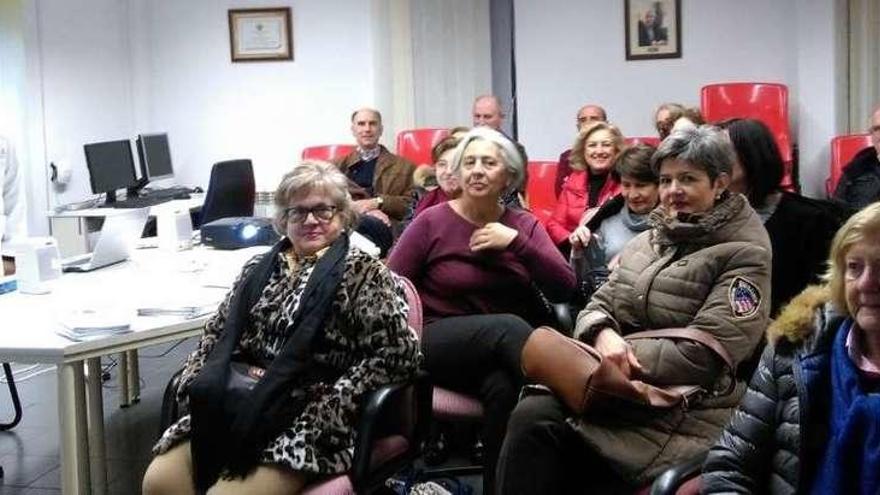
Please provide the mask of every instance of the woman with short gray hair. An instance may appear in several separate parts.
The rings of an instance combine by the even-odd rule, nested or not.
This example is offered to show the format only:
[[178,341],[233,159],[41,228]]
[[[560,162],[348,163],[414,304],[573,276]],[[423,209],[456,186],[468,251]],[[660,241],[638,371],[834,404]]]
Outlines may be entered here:
[[425,355],[425,367],[435,383],[453,390],[478,396],[486,411],[482,437],[485,447],[483,487],[485,493],[493,493],[495,464],[510,412],[514,407],[523,379],[520,360],[522,346],[536,325],[548,323],[550,316],[536,288],[552,301],[567,302],[576,283],[573,272],[535,217],[529,212],[504,206],[500,201],[504,192],[516,189],[523,177],[523,164],[515,145],[500,133],[486,128],[475,128],[464,135],[452,161],[462,190],[460,197],[424,210],[403,233],[388,260],[389,268],[414,282],[423,303],[425,322],[422,345]]
[[[611,414],[574,414],[553,395],[533,395],[522,399],[512,414],[499,463],[499,492],[506,494],[568,493],[616,493],[640,487],[672,465],[705,453],[717,438],[745,389],[745,383],[732,371],[753,354],[769,321],[771,246],[761,220],[743,195],[727,191],[734,154],[726,135],[714,127],[674,130],[651,159],[659,175],[660,206],[649,214],[650,229],[636,236],[622,250],[619,265],[577,318],[574,336],[595,349],[630,379],[662,387],[685,386],[700,389],[700,394],[687,400],[685,408],[616,407]],[[644,330],[659,330],[650,338],[626,340],[627,335]]]
[[348,243],[348,234],[356,219],[345,176],[332,164],[307,160],[284,176],[274,195],[277,209],[274,224],[283,237],[270,251],[249,261],[215,315],[208,321],[198,347],[187,359],[176,394],[181,410],[188,412],[165,431],[154,449],[156,455],[142,480],[145,495],[210,493],[295,494],[302,491],[306,483],[323,476],[345,472],[351,468],[359,407],[364,395],[388,383],[410,379],[419,364],[418,343],[407,325],[407,303],[400,283],[380,261]]

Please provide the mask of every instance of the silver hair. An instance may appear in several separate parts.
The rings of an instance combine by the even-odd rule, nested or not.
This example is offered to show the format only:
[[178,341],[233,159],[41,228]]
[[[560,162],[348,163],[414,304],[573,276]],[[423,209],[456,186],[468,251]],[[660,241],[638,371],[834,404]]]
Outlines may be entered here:
[[451,172],[460,177],[460,171],[465,149],[472,141],[484,140],[495,144],[498,148],[505,168],[512,178],[506,192],[519,190],[525,175],[523,158],[521,152],[513,142],[502,133],[488,127],[474,127],[466,133],[456,147],[452,160]]
[[701,126],[688,126],[675,130],[665,139],[661,143],[651,160],[652,169],[659,174],[660,167],[666,159],[675,159],[687,162],[704,170],[713,182],[722,172],[730,176],[736,156],[732,143],[724,131],[714,126],[703,125]]
[[336,166],[328,162],[316,160],[305,160],[284,175],[274,194],[275,214],[273,220],[273,224],[278,234],[285,235],[287,231],[287,219],[286,210],[295,198],[307,195],[313,191],[320,191],[325,193],[331,200],[336,207],[346,229],[353,227],[357,220],[357,214],[354,210],[351,196],[348,189],[348,179]]

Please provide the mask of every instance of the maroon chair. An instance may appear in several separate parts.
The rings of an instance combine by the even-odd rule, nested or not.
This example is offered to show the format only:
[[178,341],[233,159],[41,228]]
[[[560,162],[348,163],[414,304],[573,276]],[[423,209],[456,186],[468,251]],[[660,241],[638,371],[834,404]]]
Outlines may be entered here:
[[431,154],[433,148],[436,144],[449,135],[448,129],[442,128],[424,128],[420,129],[405,130],[398,133],[396,145],[397,154],[417,165],[426,164],[433,164],[433,160]]
[[332,144],[330,145],[323,145],[307,147],[303,149],[301,156],[302,160],[310,159],[326,161],[333,161],[347,155],[356,149],[356,145],[342,144]]
[[[484,412],[482,404],[477,398],[440,387],[432,386],[431,417],[443,421],[477,423],[482,421],[484,417]],[[410,303],[410,321],[417,317],[420,325],[410,325],[421,340],[422,334],[422,309],[417,291],[412,283],[407,279],[400,277],[404,282],[404,287],[407,294],[407,299]],[[478,465],[460,467],[436,469],[431,469],[427,475],[432,476],[474,474],[482,472],[482,466]]]
[[834,137],[831,142],[831,155],[830,174],[826,181],[826,192],[829,198],[832,196],[843,173],[844,169],[859,151],[872,145],[870,134],[854,134]]
[[775,83],[749,82],[734,82],[704,85],[701,91],[701,111],[707,122],[716,122],[733,118],[750,118],[762,121],[770,130],[774,137],[785,165],[785,169],[782,186],[785,190],[794,191],[798,188],[793,175],[794,157],[789,120],[787,86]]

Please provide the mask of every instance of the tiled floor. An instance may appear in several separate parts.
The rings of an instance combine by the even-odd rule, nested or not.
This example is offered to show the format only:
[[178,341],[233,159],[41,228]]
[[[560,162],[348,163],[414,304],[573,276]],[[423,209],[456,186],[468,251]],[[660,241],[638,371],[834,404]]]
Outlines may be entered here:
[[[140,370],[142,382],[140,403],[124,409],[119,407],[117,384],[118,367],[110,367],[112,361],[105,358],[103,363],[112,377],[104,383],[105,429],[108,464],[108,481],[111,494],[128,495],[140,493],[140,482],[151,457],[150,449],[158,434],[158,417],[164,388],[171,375],[182,366],[183,361],[195,344],[195,340],[188,340],[172,349],[173,343],[142,349],[140,353]],[[4,478],[0,482],[0,495],[13,494],[39,495],[44,494],[60,494],[59,430],[56,403],[56,372],[52,369],[35,377],[17,381],[23,412],[21,423],[12,430],[0,433],[0,463],[4,471]],[[0,384],[0,421],[7,421],[12,415],[12,407],[5,384]],[[15,370],[22,370],[26,365],[15,365]]]
[[[164,388],[174,372],[181,368],[184,360],[195,345],[195,340],[191,339],[177,345],[169,343],[140,350],[141,401],[136,405],[123,409],[119,407],[117,386],[118,368],[105,358],[102,365],[110,371],[110,379],[104,383],[105,432],[108,462],[108,482],[111,495],[139,495],[142,477],[151,458],[150,450],[158,435],[158,419]],[[12,430],[0,433],[0,463],[6,476],[0,481],[0,495],[15,494],[29,495],[60,494],[59,429],[56,404],[56,375],[53,367],[41,366],[46,372],[32,378],[16,381],[24,412],[21,423]],[[7,421],[12,415],[12,407],[5,384],[0,384],[0,421]],[[470,486],[473,494],[482,493],[480,476],[466,476],[462,480]],[[19,373],[28,365],[14,365],[17,378],[31,373]],[[454,458],[444,465],[459,465],[463,460]]]

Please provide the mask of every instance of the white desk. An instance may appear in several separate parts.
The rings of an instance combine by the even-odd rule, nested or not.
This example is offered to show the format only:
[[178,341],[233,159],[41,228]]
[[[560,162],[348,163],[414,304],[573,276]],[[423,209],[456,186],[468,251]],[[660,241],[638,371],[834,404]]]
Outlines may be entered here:
[[[229,288],[205,287],[205,283],[230,285],[245,261],[265,247],[236,251],[218,251],[202,247],[188,251],[169,253],[155,249],[139,250],[131,261],[83,274],[66,274],[54,282],[52,293],[44,295],[26,295],[16,292],[0,295],[0,311],[4,328],[0,335],[0,361],[56,364],[58,376],[57,388],[59,420],[62,494],[107,494],[107,482],[100,357],[200,334],[208,316],[187,321],[175,316],[135,317],[137,307],[153,307],[165,304],[188,305],[223,299]],[[64,313],[83,308],[112,308],[132,313],[132,332],[88,342],[74,342],[55,333]]]
[[[58,242],[59,250],[63,258],[88,253],[93,250],[95,234],[100,230],[105,217],[118,213],[125,210],[110,208],[87,208],[89,209],[74,210],[59,212],[52,211],[46,212],[50,222],[50,233]],[[205,194],[191,194],[191,199],[173,200],[150,207],[150,215],[155,216],[164,208],[181,208],[190,209],[199,208],[203,205]]]

